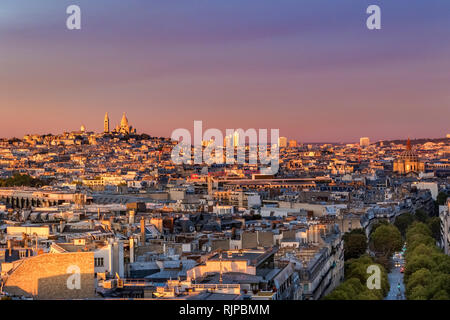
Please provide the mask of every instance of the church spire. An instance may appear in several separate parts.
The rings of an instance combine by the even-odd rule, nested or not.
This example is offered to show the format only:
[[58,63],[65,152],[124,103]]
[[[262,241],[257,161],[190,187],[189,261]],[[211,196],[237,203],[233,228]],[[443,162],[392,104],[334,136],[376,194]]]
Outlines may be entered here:
[[108,112],[105,113],[104,122],[104,133],[109,133],[109,121]]
[[411,149],[411,142],[409,136],[407,142],[406,146],[406,150],[410,151]]

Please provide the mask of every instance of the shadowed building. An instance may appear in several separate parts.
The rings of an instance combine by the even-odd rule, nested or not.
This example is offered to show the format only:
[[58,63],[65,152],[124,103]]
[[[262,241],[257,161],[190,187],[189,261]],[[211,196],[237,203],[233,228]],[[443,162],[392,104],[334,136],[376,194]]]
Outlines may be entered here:
[[3,290],[11,295],[28,297],[39,300],[46,299],[82,299],[93,298],[95,294],[94,263],[94,252],[77,252],[75,253],[48,253],[19,260],[14,262],[14,266],[3,278]]

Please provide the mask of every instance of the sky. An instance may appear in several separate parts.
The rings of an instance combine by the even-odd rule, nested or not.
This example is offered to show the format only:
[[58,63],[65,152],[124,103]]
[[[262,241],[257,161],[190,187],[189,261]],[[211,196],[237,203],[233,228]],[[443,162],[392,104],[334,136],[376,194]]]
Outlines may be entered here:
[[[109,113],[112,128],[119,123],[122,113],[126,111],[129,122],[141,133],[168,137],[177,128],[193,129],[193,120],[203,120],[203,128],[236,129],[280,129],[280,135],[303,142],[358,142],[360,137],[367,136],[373,140],[407,138],[441,138],[450,132],[450,1],[446,0],[129,0],[38,0],[0,0],[0,137],[19,137],[31,133],[42,134],[78,130],[83,123],[88,130],[102,132],[105,111]],[[66,25],[66,8],[73,3],[81,7],[81,30],[67,30]],[[367,6],[377,4],[381,9],[381,30],[367,30]]]

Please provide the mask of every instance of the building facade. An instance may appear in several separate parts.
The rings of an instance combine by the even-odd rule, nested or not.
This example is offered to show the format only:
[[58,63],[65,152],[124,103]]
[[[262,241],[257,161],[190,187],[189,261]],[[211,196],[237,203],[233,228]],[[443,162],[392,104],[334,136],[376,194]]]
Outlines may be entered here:
[[418,156],[412,149],[410,139],[408,139],[406,149],[393,163],[393,172],[401,174],[407,174],[411,172],[415,172],[417,173],[425,171],[425,164],[419,160]]

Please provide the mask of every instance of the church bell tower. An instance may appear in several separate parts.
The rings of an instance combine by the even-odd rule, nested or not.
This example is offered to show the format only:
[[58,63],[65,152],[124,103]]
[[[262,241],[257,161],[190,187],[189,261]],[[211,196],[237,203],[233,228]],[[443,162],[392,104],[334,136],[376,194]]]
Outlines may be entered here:
[[104,118],[104,133],[109,133],[109,119],[107,111]]

